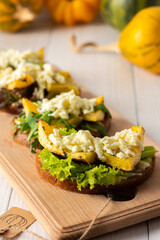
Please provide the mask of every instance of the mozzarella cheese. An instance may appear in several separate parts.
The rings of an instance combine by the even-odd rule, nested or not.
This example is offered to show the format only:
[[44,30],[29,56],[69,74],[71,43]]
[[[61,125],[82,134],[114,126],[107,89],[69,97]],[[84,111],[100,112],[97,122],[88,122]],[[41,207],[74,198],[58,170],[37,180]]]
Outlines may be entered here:
[[60,149],[65,149],[69,150],[74,153],[75,152],[93,152],[94,150],[94,138],[90,133],[88,130],[81,130],[76,133],[72,133],[72,134],[67,136],[61,135],[57,129],[53,129],[53,134],[50,134],[49,137],[50,141],[57,147],[62,148]]
[[114,137],[94,138],[88,130],[81,130],[68,136],[65,136],[60,134],[58,129],[53,129],[53,133],[49,135],[49,139],[55,146],[60,148],[64,150],[68,150],[72,152],[96,152],[97,155],[100,160],[103,161],[105,160],[105,153],[108,153],[113,156],[116,156],[122,159],[125,159],[129,157],[135,156],[135,152],[132,149],[132,147],[140,147],[141,150],[143,150],[143,145],[140,139],[141,134],[135,132],[130,129],[126,129],[120,132],[117,132]]
[[5,87],[10,83],[15,81],[19,79],[28,74],[32,76],[34,80],[38,84],[38,88],[35,88],[34,95],[38,98],[42,99],[44,96],[44,91],[49,83],[58,83],[63,84],[66,82],[66,78],[58,72],[54,70],[51,64],[42,62],[40,53],[30,51],[30,50],[22,52],[10,49],[10,50],[6,51],[2,51],[0,55],[0,88]]
[[143,144],[141,140],[140,142],[140,138],[141,134],[131,130],[132,129],[126,129],[124,130],[116,133],[115,136],[109,137],[107,136],[99,140],[101,152],[100,149],[97,153],[98,156],[101,161],[105,160],[105,158],[103,154],[105,152],[112,155],[123,159],[135,156],[135,152],[133,147],[140,147],[141,150],[143,150]]
[[75,94],[73,90],[69,91],[71,92],[62,93],[54,98],[50,100],[46,99],[43,99],[42,102],[39,102],[40,106],[38,110],[41,113],[48,111],[54,111],[50,115],[56,118],[58,118],[60,117],[64,119],[69,119],[69,115],[80,116],[80,115],[89,113],[94,112],[94,107],[96,104],[96,98],[89,99],[83,98],[80,97]]

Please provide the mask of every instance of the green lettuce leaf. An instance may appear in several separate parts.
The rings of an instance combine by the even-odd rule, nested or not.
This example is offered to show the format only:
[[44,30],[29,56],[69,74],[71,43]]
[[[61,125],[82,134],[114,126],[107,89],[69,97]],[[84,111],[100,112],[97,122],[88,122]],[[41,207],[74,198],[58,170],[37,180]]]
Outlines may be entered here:
[[143,170],[150,165],[151,160],[157,151],[151,146],[147,146],[149,147],[145,147],[142,153],[142,158],[137,168],[132,171],[128,172],[110,167],[105,164],[101,164],[97,165],[93,164],[89,165],[82,163],[77,163],[73,161],[71,155],[66,159],[62,159],[45,149],[43,149],[39,155],[42,165],[43,169],[49,170],[50,174],[57,177],[61,181],[68,179],[72,180],[77,182],[77,186],[78,190],[80,190],[85,187],[89,186],[90,190],[94,188],[95,184],[98,184],[102,186],[106,186],[113,185],[136,175],[140,175]]
[[148,161],[148,157],[150,159],[154,156],[157,151],[153,146],[145,146],[143,152],[142,150],[142,154],[141,159],[143,160],[147,159]]
[[95,184],[98,184],[102,186],[104,185],[106,186],[113,185],[116,183],[114,182],[119,182],[123,179],[124,179],[123,175],[123,171],[100,164],[101,165],[89,165],[82,163],[77,163],[73,161],[72,160],[71,155],[66,159],[61,159],[56,156],[45,149],[43,149],[39,156],[43,167],[41,168],[45,169],[49,170],[49,171],[51,175],[55,175],[60,181],[62,181],[66,179],[70,179],[77,182],[77,187],[80,191],[83,186],[84,188],[89,185],[90,189],[94,188]]
[[61,128],[60,130],[59,128],[59,133],[66,136],[73,134],[71,133],[76,133],[77,131],[73,128],[68,130],[67,128]]

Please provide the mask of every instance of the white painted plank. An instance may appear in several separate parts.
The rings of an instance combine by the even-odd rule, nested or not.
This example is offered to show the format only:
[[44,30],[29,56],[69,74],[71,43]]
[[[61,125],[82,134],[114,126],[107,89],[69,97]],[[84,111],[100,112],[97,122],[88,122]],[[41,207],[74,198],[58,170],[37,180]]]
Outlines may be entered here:
[[5,179],[1,173],[0,174],[0,215],[4,213],[7,210],[10,197],[12,189],[8,182]]
[[149,221],[149,239],[152,240],[159,240],[160,238],[160,216],[159,218],[155,218],[155,219]]
[[138,114],[139,124],[142,124],[147,131],[148,135],[149,135],[155,140],[160,143],[160,133],[159,135],[160,129],[159,121],[160,117],[160,106],[159,108],[160,102],[160,76],[158,75],[153,74],[146,71],[137,67],[134,67],[134,72],[135,84],[137,103],[137,110]]
[[[24,203],[22,201],[18,196],[14,190],[13,190],[9,204],[8,209],[10,209],[12,207],[17,207],[28,210]],[[35,222],[27,229],[38,234],[42,237],[48,239],[50,239],[48,235],[43,229],[40,224],[37,221]],[[14,240],[18,239],[19,240],[31,240],[35,239],[35,237],[25,232],[24,232],[20,234],[14,238],[12,239]],[[4,239],[6,239],[5,237]]]
[[94,240],[148,240],[148,236],[147,232],[146,223],[141,223],[130,227],[128,227],[124,229],[116,231],[112,233],[111,233],[101,236],[91,239]]

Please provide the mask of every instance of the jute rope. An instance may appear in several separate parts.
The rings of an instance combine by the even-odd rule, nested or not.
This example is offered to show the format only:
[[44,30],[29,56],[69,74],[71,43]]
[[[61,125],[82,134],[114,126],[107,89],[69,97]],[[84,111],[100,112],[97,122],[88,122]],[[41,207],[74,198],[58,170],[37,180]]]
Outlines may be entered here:
[[104,205],[97,214],[91,222],[87,229],[85,231],[82,235],[78,240],[84,240],[87,234],[88,234],[92,227],[98,217],[108,205],[111,199],[110,197],[108,198],[107,199]]
[[[82,235],[78,240],[84,240],[87,235],[91,229],[93,225],[98,217],[108,205],[111,200],[111,199],[112,198],[108,197],[104,205],[96,215],[89,225],[88,227]],[[6,229],[6,231],[10,229],[13,229],[18,231],[25,232],[38,238],[42,240],[49,240],[45,238],[44,238],[37,234],[29,230],[21,228],[15,227],[8,227],[8,229]]]
[[47,239],[46,239],[35,233],[29,230],[21,228],[15,227],[9,227],[8,230],[11,229],[17,230],[18,231],[25,232],[38,238],[42,240],[49,240]]

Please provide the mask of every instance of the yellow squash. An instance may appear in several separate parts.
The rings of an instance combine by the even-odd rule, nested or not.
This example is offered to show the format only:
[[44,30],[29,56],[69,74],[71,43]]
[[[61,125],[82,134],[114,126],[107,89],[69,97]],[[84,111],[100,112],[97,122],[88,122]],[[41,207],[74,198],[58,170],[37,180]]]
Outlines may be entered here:
[[[141,148],[137,146],[132,146],[131,149],[132,152],[133,150],[135,154],[136,155],[131,157],[125,158],[125,159],[114,156],[111,155],[105,152],[104,154],[105,158],[105,161],[107,164],[117,168],[122,169],[126,171],[131,171],[135,168],[136,164],[140,161],[142,152]],[[140,135],[139,139],[143,144],[144,135],[145,131],[144,131],[143,127],[132,126],[131,129],[131,130],[141,134],[141,137]]]
[[25,88],[29,86],[34,83],[34,80],[32,76],[31,75],[27,75],[10,83],[5,87],[9,90],[18,89],[20,89]]
[[0,29],[6,31],[13,32],[18,31],[28,26],[36,17],[41,9],[43,5],[43,0],[0,0]]
[[58,23],[64,23],[67,25],[73,25],[79,23],[87,23],[92,21],[95,17],[99,8],[100,2],[100,0],[46,0],[45,2],[48,9],[53,19]]
[[160,73],[160,7],[151,7],[143,10],[138,13],[124,29],[121,34],[119,44],[120,49],[122,54],[126,59],[139,66],[154,73]]
[[27,117],[29,112],[34,113],[39,113],[38,108],[38,106],[33,102],[32,102],[26,98],[22,98],[22,103],[24,110],[24,111],[26,114]]
[[56,83],[47,83],[47,90],[48,92],[52,92],[52,94],[56,95],[61,93],[64,92],[68,92],[73,89],[76,95],[79,95],[80,93],[79,89],[78,88],[74,82],[70,74],[70,73],[62,71],[57,71],[66,78],[66,82],[64,84]]
[[[49,139],[49,135],[53,133],[53,130],[55,127],[50,126],[45,122],[41,120],[41,121],[38,122],[38,138],[41,145],[45,148],[51,152],[52,152],[63,157],[66,157],[70,155],[68,154],[72,154],[72,158],[78,160],[82,160],[90,164],[94,163],[96,160],[96,153],[94,152],[76,152],[72,153],[71,151],[56,147]],[[105,158],[104,162],[113,167],[121,169],[127,171],[131,171],[135,168],[136,164],[140,161],[142,152],[141,147],[136,146],[132,146],[131,149],[136,154],[132,157],[124,158],[125,159],[110,155],[106,152],[103,153]],[[133,126],[131,129],[136,132],[140,133],[142,135],[138,138],[143,144],[144,131],[143,127],[139,127]]]
[[41,145],[48,150],[54,153],[63,157],[68,157],[71,153],[72,155],[72,159],[76,159],[78,161],[84,161],[88,163],[88,164],[93,163],[96,159],[96,153],[94,152],[79,152],[73,153],[69,151],[64,151],[64,150],[53,145],[49,138],[49,135],[53,133],[53,131],[54,127],[49,126],[47,123],[41,120],[41,121],[38,122],[38,138]]

